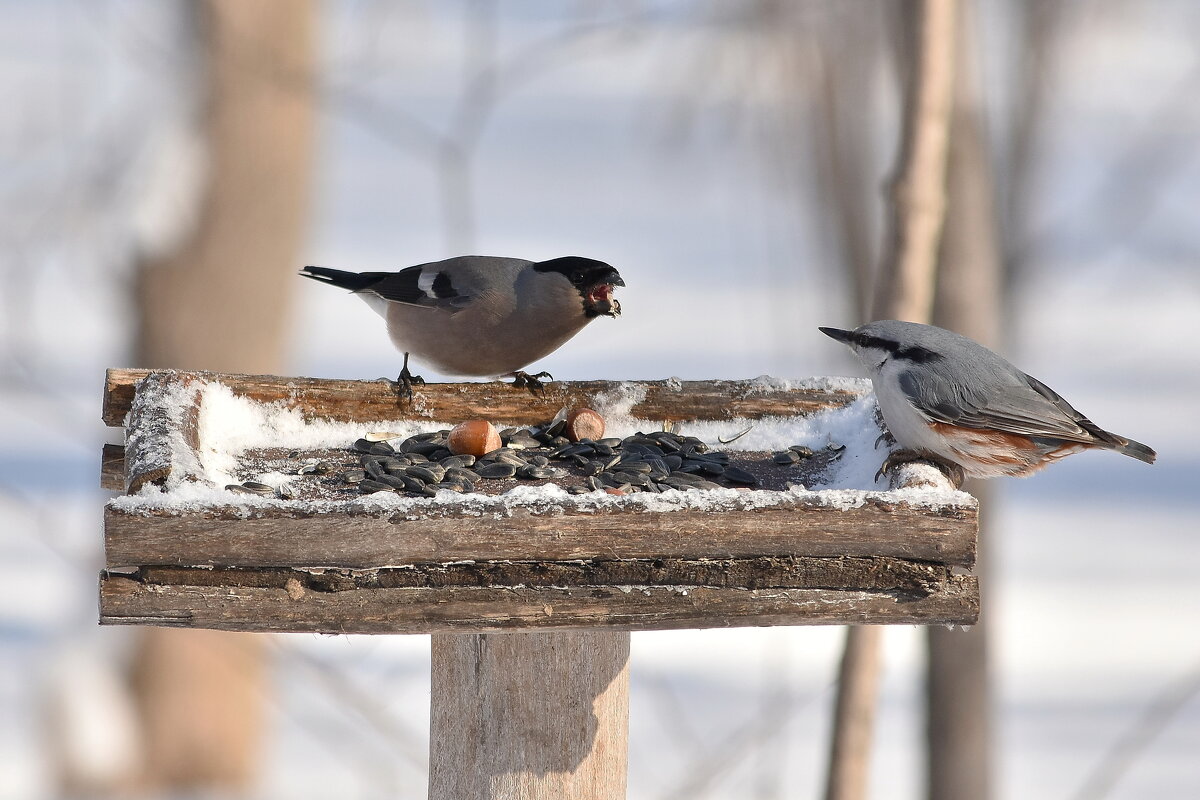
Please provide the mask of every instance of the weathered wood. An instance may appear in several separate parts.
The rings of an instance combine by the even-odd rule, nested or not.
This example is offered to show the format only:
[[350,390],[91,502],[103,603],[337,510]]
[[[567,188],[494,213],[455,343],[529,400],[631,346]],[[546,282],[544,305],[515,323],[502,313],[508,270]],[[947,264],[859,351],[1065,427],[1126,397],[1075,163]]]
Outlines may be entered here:
[[200,398],[199,386],[194,379],[157,371],[145,377],[144,384],[147,389],[136,398],[130,409],[130,418],[125,451],[125,490],[132,495],[149,483],[162,484],[172,477],[181,480],[200,480],[202,470],[199,460],[199,436],[198,425]]
[[[669,421],[807,414],[852,402],[858,396],[851,392],[813,387],[780,389],[755,381],[664,381],[630,382],[597,381],[549,383],[543,398],[500,382],[427,384],[419,389],[414,404],[401,403],[390,381],[358,381],[196,372],[163,373],[179,379],[191,378],[223,382],[237,395],[265,403],[280,402],[299,411],[307,418],[330,418],[353,421],[417,418],[456,420],[479,417],[519,424],[532,424],[552,418],[564,405],[591,405],[606,396],[642,397],[631,405],[630,414],[642,419]],[[140,369],[111,369],[107,370],[102,418],[108,426],[122,426],[132,405],[136,384],[150,373]]]
[[974,560],[976,510],[974,506],[945,507],[934,510],[883,499],[867,500],[861,507],[841,510],[801,498],[783,497],[778,505],[749,510],[702,511],[685,509],[657,512],[602,511],[535,514],[524,508],[506,509],[501,501],[469,516],[449,505],[423,508],[421,518],[407,518],[403,512],[384,517],[350,509],[336,514],[317,514],[280,507],[247,508],[179,514],[165,512],[129,513],[110,507],[105,509],[105,553],[108,567],[159,565],[284,566],[365,568],[460,560],[566,560],[582,558],[722,558],[760,556],[886,556],[970,567]]
[[125,446],[107,443],[103,445],[101,460],[100,487],[105,490],[121,492],[125,491]]
[[470,587],[371,589],[335,592],[306,590],[298,580],[282,587],[168,586],[143,583],[130,576],[104,572],[99,585],[102,624],[137,624],[252,631],[346,633],[471,633],[537,629],[655,630],[772,625],[861,624],[970,624],[978,615],[978,585],[972,576],[950,576],[934,593],[817,589],[730,589],[703,587]]
[[557,561],[481,561],[417,564],[406,567],[359,570],[331,569],[190,567],[146,566],[125,575],[147,585],[285,588],[331,593],[372,589],[473,587],[694,586],[759,589],[784,588],[890,590],[920,594],[936,592],[952,575],[950,566],[891,558],[816,557],[786,556],[719,559],[687,559],[683,558]]
[[430,800],[620,800],[625,797],[627,751],[629,634],[577,630],[550,634],[530,633],[511,635],[434,635],[431,654]]

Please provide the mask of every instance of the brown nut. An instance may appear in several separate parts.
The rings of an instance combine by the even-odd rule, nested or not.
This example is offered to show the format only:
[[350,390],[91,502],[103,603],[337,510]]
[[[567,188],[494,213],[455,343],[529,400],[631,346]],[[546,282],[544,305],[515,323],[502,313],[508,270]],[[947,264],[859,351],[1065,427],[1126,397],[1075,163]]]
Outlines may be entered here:
[[469,454],[478,457],[502,447],[502,442],[498,431],[492,424],[485,420],[468,420],[457,425],[450,431],[448,443],[449,450],[456,455],[462,455]]
[[605,422],[603,416],[590,408],[582,407],[571,410],[567,415],[564,434],[570,441],[577,442],[585,438],[596,440],[603,438],[605,430]]

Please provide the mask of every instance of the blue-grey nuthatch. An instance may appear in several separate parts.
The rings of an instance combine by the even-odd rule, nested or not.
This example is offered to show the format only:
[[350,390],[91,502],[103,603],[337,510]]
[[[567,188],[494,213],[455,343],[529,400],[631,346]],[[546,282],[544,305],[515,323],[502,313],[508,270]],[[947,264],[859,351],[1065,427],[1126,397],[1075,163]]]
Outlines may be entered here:
[[949,466],[956,465],[970,477],[1027,476],[1059,458],[1090,448],[1110,449],[1148,463],[1154,463],[1157,453],[1148,446],[1101,429],[1050,388],[975,341],[942,328],[903,321],[885,320],[865,324],[851,331],[822,327],[818,330],[850,347],[869,371],[884,422],[897,443],[909,453],[892,455],[885,466],[918,456]]

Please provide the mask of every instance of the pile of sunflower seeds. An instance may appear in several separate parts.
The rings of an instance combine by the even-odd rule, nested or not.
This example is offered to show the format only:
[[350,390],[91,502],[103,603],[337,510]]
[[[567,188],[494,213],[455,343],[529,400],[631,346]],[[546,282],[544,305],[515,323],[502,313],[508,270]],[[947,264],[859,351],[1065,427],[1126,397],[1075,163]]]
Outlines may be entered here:
[[[573,494],[602,491],[614,494],[760,487],[760,476],[771,486],[798,475],[790,467],[819,469],[841,455],[842,446],[834,445],[817,452],[801,445],[767,455],[741,454],[736,465],[726,452],[712,451],[701,439],[667,431],[640,432],[624,438],[584,439],[574,443],[563,435],[564,423],[557,421],[527,428],[510,428],[500,431],[502,447],[480,457],[452,454],[448,448],[449,430],[418,434],[402,440],[385,434],[367,434],[352,445],[358,463],[346,463],[346,451],[327,451],[319,458],[306,458],[299,467],[283,465],[302,455],[298,450],[276,457],[285,463],[260,462],[251,473],[271,468],[319,479],[321,484],[365,493],[395,492],[408,496],[435,496],[439,491],[500,493],[523,481],[554,481]],[[289,499],[309,495],[315,489],[289,482],[276,489],[265,483],[251,480],[225,487],[232,492]],[[787,476],[766,477],[787,468]],[[739,464],[758,471],[758,476]]]
[[661,492],[670,489],[685,491],[759,485],[758,477],[731,463],[728,453],[713,452],[698,438],[665,431],[638,433],[624,438],[584,439],[574,443],[562,435],[562,422],[544,426],[504,429],[500,434],[503,446],[480,457],[451,454],[448,448],[449,430],[414,435],[395,446],[385,441],[356,440],[354,447],[360,454],[361,467],[344,471],[341,478],[365,493],[395,491],[411,495],[436,495],[442,488],[458,492],[474,492],[481,481],[505,479],[554,480],[578,474],[584,482],[565,486],[570,493],[612,490],[616,493]]

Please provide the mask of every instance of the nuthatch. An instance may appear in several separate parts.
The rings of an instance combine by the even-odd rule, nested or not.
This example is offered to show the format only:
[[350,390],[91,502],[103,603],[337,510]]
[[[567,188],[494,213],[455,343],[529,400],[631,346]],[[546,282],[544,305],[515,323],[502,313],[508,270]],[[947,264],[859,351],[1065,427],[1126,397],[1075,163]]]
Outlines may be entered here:
[[1157,454],[1150,447],[1099,428],[1051,389],[990,350],[968,338],[935,326],[891,320],[868,323],[851,331],[822,327],[818,330],[850,347],[868,370],[887,430],[907,453],[893,453],[884,465],[885,470],[903,461],[921,457],[952,468],[960,484],[963,472],[970,477],[1027,476],[1062,457],[1090,448],[1109,449],[1153,464]]
[[620,304],[613,298],[613,287],[625,285],[619,273],[607,263],[574,255],[536,263],[522,259],[482,256],[463,256],[395,271],[358,273],[308,266],[300,274],[356,293],[386,319],[387,331],[394,345],[404,354],[404,364],[397,383],[410,398],[412,384],[424,381],[407,370],[410,353],[448,374],[485,377],[512,376],[516,385],[541,390],[540,377],[550,377],[548,373],[526,374],[522,368],[556,350],[597,316],[619,316]]

